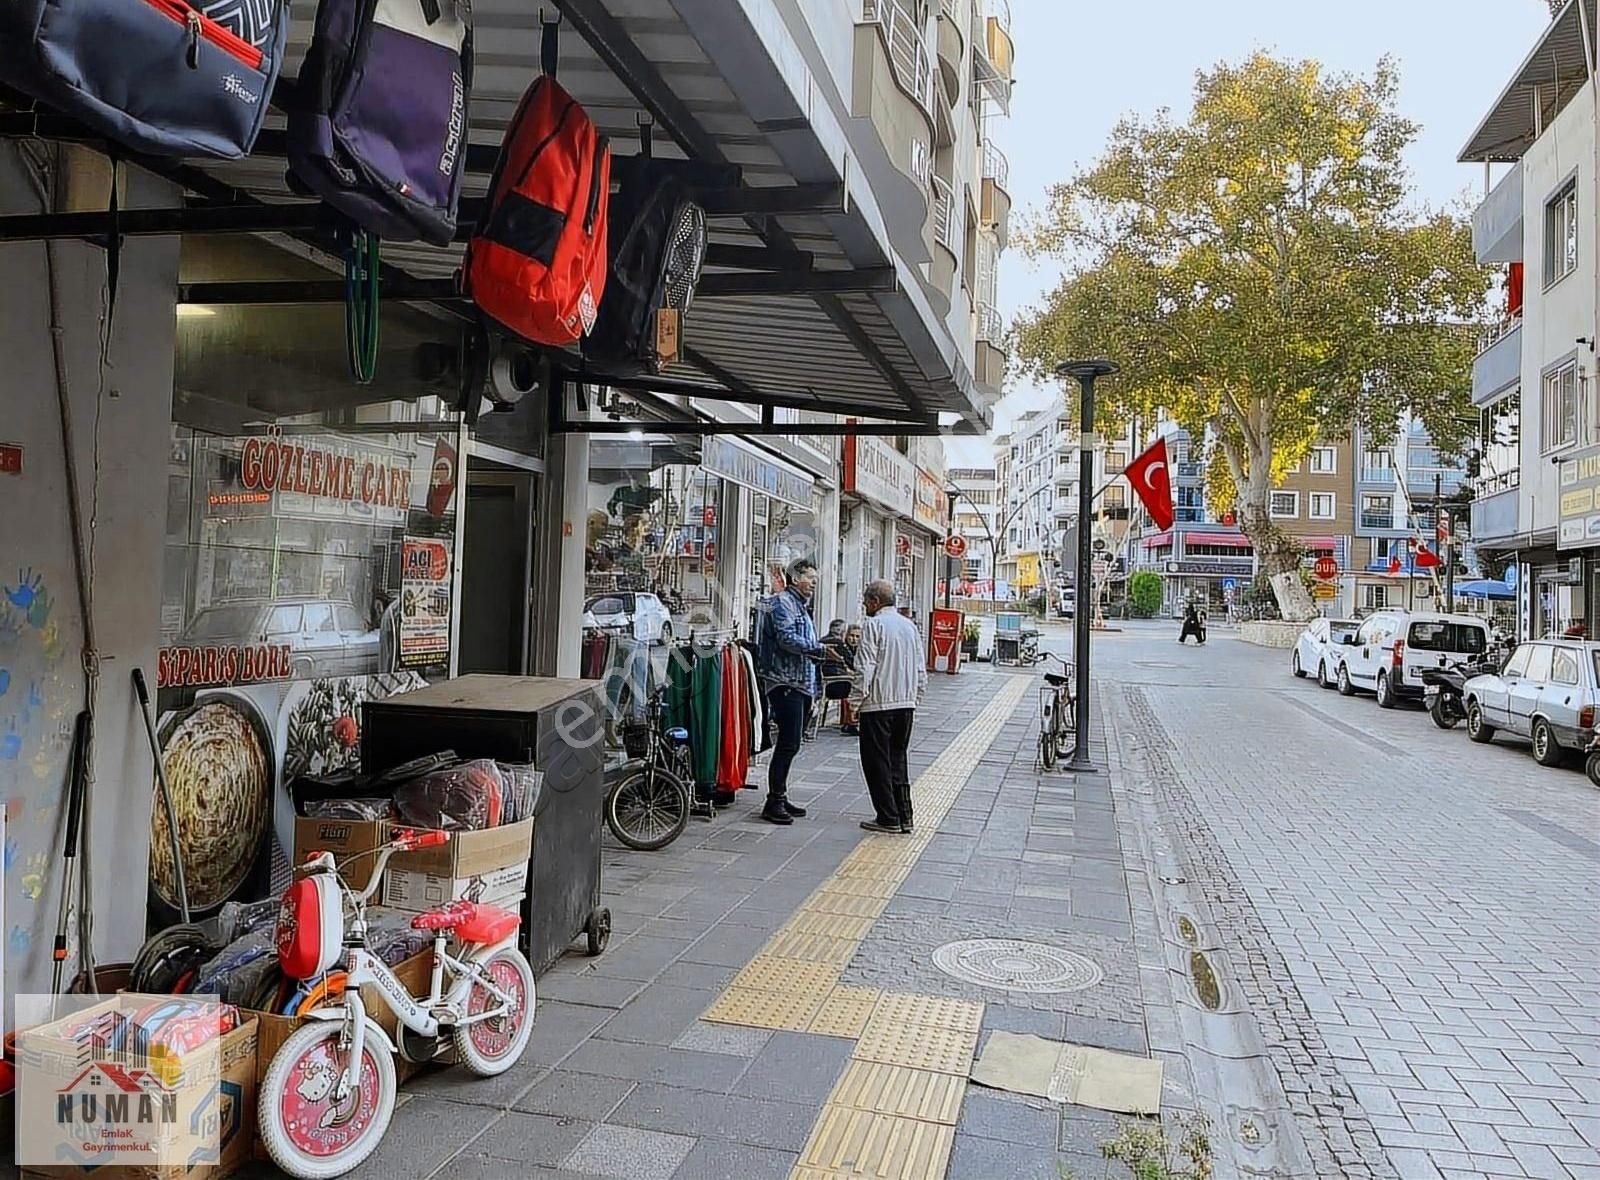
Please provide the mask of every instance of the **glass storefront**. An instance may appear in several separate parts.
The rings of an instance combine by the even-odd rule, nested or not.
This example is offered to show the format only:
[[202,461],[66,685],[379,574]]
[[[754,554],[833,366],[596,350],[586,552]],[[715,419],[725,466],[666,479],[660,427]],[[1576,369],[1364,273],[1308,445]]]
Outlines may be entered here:
[[[203,917],[228,901],[260,899],[289,863],[294,812],[286,791],[297,776],[330,774],[354,765],[359,751],[360,704],[450,673],[458,583],[457,515],[460,432],[453,418],[422,419],[417,402],[395,402],[372,431],[304,415],[226,435],[175,422],[168,459],[168,503],[162,573],[161,647],[157,668],[158,737],[177,813],[180,849],[193,911]],[[149,921],[156,927],[176,919],[176,874],[163,807],[153,808]]]

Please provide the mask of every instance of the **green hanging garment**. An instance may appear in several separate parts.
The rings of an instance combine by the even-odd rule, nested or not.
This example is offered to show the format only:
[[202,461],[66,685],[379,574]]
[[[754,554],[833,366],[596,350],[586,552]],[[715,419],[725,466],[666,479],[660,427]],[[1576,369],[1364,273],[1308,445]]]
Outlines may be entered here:
[[688,727],[691,740],[691,752],[696,786],[705,792],[715,788],[718,758],[721,744],[721,711],[722,679],[721,662],[713,650],[697,651],[692,676],[692,695],[691,722]]

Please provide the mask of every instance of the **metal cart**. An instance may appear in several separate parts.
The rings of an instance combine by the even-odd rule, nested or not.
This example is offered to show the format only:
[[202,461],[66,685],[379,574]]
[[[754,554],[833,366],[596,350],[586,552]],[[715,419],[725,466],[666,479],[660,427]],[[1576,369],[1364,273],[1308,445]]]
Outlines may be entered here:
[[603,701],[596,681],[473,674],[363,705],[362,758],[365,771],[379,772],[420,756],[448,749],[465,758],[486,757],[508,762],[532,762],[545,776],[536,810],[528,891],[523,904],[523,948],[536,973],[544,971],[583,935],[590,955],[603,952],[611,934],[611,912],[601,905],[601,833],[603,826]]

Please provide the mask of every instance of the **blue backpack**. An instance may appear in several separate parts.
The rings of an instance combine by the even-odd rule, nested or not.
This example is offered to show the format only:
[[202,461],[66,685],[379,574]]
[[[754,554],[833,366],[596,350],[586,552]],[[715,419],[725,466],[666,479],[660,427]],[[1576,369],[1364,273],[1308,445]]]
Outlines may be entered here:
[[321,0],[313,40],[300,72],[288,121],[288,154],[293,185],[323,200],[378,237],[395,241],[425,240],[437,245],[449,244],[455,232],[459,192],[467,154],[468,104],[473,60],[469,0]]
[[289,24],[288,0],[88,0],[8,0],[0,6],[0,79],[134,151],[153,155],[237,158],[247,155],[265,118],[281,63]]

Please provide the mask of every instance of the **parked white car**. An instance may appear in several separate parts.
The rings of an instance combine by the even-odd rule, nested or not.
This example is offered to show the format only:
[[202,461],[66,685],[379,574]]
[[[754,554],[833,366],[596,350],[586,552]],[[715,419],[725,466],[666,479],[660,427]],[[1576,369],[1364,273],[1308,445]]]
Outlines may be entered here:
[[631,629],[633,636],[644,643],[671,642],[673,631],[670,612],[655,593],[627,591],[608,593],[592,596],[585,603],[584,626]]
[[1425,689],[1421,673],[1426,668],[1442,668],[1460,662],[1477,662],[1484,658],[1490,643],[1489,627],[1482,619],[1468,615],[1384,610],[1365,619],[1357,632],[1329,650],[1339,659],[1334,674],[1341,695],[1353,695],[1358,689],[1375,692],[1380,707],[1391,708],[1402,699],[1422,699]]
[[1314,676],[1323,688],[1333,688],[1333,670],[1337,665],[1335,659],[1330,658],[1330,647],[1340,644],[1345,636],[1355,634],[1360,626],[1359,620],[1318,618],[1310,623],[1297,640],[1292,651],[1291,670],[1296,677]]

